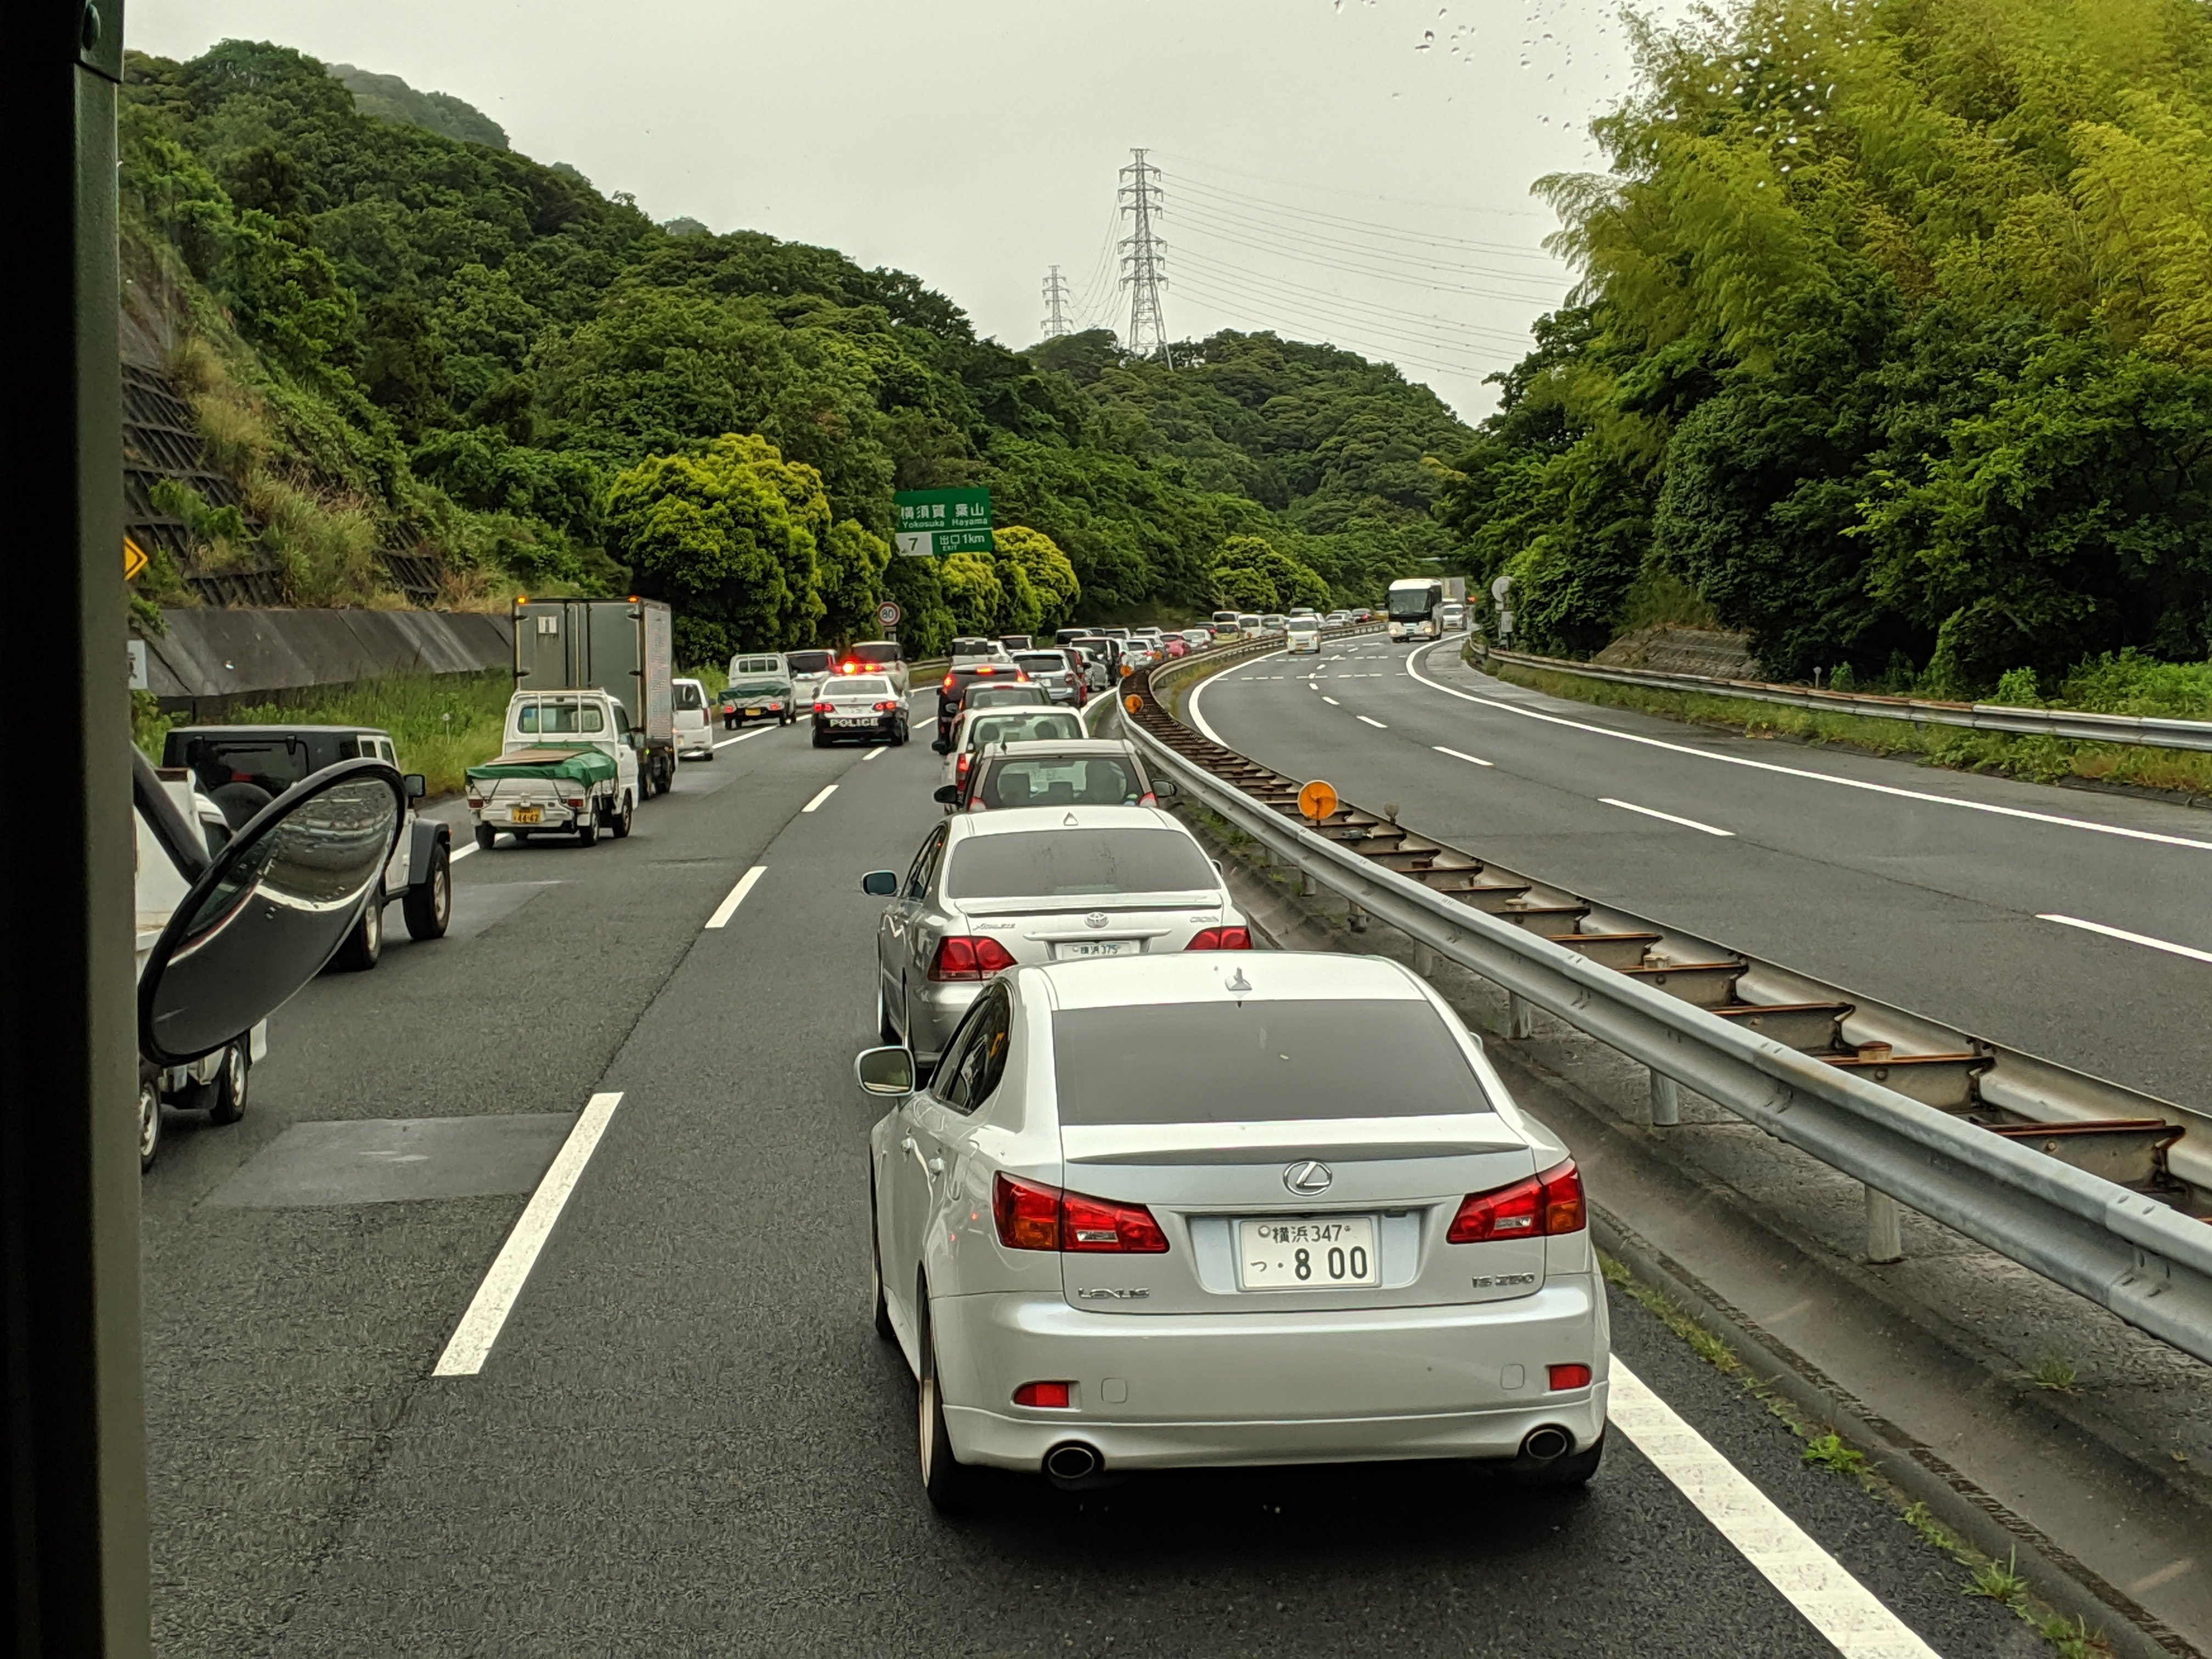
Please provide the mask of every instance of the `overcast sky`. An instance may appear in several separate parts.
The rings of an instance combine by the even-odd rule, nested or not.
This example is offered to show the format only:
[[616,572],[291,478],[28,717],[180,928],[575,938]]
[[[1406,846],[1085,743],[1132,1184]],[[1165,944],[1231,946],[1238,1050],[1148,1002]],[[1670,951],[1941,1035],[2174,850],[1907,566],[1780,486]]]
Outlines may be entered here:
[[968,310],[981,331],[1018,348],[1041,337],[1046,270],[1060,264],[1081,321],[1127,327],[1128,297],[1115,285],[1115,185],[1133,146],[1149,146],[1163,176],[1169,331],[1181,338],[1231,326],[1324,340],[1397,362],[1473,420],[1493,403],[1481,378],[1521,356],[1529,321],[1559,301],[1570,278],[1540,247],[1554,221],[1528,188],[1543,173],[1595,165],[1585,122],[1628,83],[1622,27],[1607,0],[663,0],[654,7],[545,0],[132,0],[129,44],[167,57],[189,58],[223,38],[267,39],[458,95],[494,117],[526,155],[574,164],[605,191],[629,191],[657,220],[690,215],[719,231],[748,227],[913,271]]

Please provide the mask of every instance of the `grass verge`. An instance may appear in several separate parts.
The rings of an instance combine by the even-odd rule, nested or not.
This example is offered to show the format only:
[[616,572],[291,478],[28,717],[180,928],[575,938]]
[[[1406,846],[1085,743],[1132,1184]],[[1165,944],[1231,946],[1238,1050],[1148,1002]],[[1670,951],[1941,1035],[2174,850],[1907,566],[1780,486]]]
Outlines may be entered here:
[[1838,744],[1887,756],[1907,755],[1948,769],[1997,774],[2046,784],[2069,780],[2145,787],[2194,797],[2212,796],[2212,754],[2007,735],[1863,716],[1830,714],[1709,695],[1625,684],[1494,661],[1483,670],[1503,680],[1560,697],[1741,732],[1749,736],[1784,738],[1815,744]]
[[1885,1503],[1927,1544],[1949,1556],[1966,1572],[1961,1594],[1997,1600],[2045,1639],[2062,1659],[2107,1659],[2112,1650],[2103,1635],[2078,1620],[2070,1620],[2036,1599],[2029,1582],[2016,1572],[2012,1559],[1999,1561],[1977,1550],[1942,1525],[1921,1502],[1911,1500],[1862,1451],[1844,1441],[1832,1426],[1808,1421],[1790,1400],[1747,1368],[1729,1343],[1706,1329],[1661,1289],[1640,1280],[1626,1263],[1600,1251],[1600,1266],[1605,1279],[1637,1301],[1713,1369],[1735,1381],[1804,1442],[1803,1462],[1851,1481]]

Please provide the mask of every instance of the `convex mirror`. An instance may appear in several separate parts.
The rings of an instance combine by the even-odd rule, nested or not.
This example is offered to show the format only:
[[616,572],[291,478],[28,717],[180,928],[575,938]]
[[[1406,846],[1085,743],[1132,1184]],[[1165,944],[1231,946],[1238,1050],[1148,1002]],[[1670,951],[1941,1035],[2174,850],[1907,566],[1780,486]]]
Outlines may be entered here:
[[363,759],[343,762],[311,775],[255,814],[198,874],[155,945],[139,979],[139,1043],[144,1056],[158,1065],[180,1065],[220,1048],[275,1011],[318,975],[357,924],[400,835],[407,799],[400,773],[383,761]]

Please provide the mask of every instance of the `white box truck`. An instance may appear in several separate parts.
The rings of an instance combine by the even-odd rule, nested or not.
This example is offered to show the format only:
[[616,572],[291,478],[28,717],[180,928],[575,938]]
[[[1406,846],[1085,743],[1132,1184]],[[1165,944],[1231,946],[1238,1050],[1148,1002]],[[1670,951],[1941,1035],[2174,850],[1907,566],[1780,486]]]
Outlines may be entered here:
[[637,737],[641,799],[667,790],[677,771],[673,704],[672,616],[666,603],[633,597],[624,599],[516,599],[513,608],[515,691],[602,690],[619,703]]

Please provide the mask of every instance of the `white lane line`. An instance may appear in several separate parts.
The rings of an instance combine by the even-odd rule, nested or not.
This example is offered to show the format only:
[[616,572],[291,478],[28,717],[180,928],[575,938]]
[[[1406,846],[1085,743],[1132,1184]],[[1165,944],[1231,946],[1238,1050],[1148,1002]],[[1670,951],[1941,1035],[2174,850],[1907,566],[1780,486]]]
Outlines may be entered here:
[[765,866],[751,867],[736,884],[703,926],[708,930],[718,930],[723,928],[763,873]]
[[1609,1418],[1709,1522],[1846,1659],[1938,1659],[1935,1651],[1616,1358],[1612,1361]]
[[1732,838],[1735,833],[1694,820],[1613,798],[1599,798],[1600,803],[1717,836]]
[[1492,768],[1494,763],[1442,745],[1432,745],[1437,752],[1485,768]]
[[2148,948],[2212,964],[2212,952],[2093,921],[2057,914],[2039,914],[2037,919],[2087,931]]
[[871,748],[862,757],[862,764],[871,762],[886,751],[887,744]]
[[1451,696],[1540,721],[1627,742],[1735,766],[1927,803],[2140,841],[2212,852],[2212,842],[1938,794],[1704,750],[1693,746],[1565,718],[1449,687],[1418,671],[1411,655],[1407,659],[1407,672],[1423,684]]
[[434,1368],[434,1376],[469,1376],[479,1373],[544,1246],[623,1097],[620,1091],[594,1093],[536,1188]]
[[1218,673],[1205,679],[1193,690],[1186,704],[1186,709],[1191,722],[1211,741],[1219,744],[1223,741],[1218,732],[1205,719],[1200,710],[1200,704],[1206,692],[1219,683],[1253,666],[1281,657],[1285,653],[1277,651],[1224,669]]
[[821,807],[836,790],[838,786],[833,783],[826,787],[805,805],[800,810],[802,813],[812,813]]
[[1364,714],[1359,714],[1355,717],[1361,721],[1378,729],[1389,729],[1385,724]]
[[471,855],[479,850],[478,845],[472,838],[460,846],[451,849],[449,853],[449,864]]
[[1324,702],[1333,707],[1340,707],[1341,705],[1339,701],[1324,694],[1323,698]]
[[738,735],[716,743],[713,746],[717,750],[773,732],[780,728],[775,726],[767,726],[742,732]]

